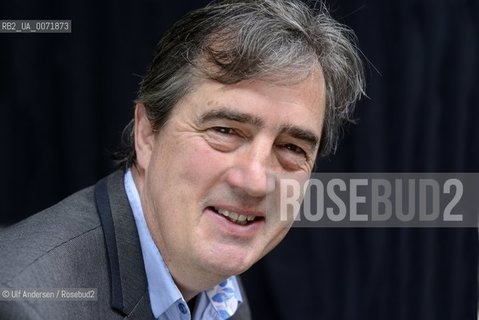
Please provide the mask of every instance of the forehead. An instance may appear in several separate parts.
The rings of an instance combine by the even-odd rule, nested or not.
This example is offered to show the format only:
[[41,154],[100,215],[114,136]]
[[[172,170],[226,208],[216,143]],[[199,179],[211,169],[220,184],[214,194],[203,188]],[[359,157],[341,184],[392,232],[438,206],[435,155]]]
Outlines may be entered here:
[[214,109],[234,109],[251,115],[260,120],[265,124],[284,121],[295,123],[303,123],[320,130],[324,116],[326,99],[325,98],[325,84],[321,70],[317,70],[306,78],[292,83],[281,83],[265,80],[246,80],[233,84],[223,84],[213,80],[197,79],[193,90],[178,103],[174,111],[196,114],[199,118],[204,112],[208,112]]

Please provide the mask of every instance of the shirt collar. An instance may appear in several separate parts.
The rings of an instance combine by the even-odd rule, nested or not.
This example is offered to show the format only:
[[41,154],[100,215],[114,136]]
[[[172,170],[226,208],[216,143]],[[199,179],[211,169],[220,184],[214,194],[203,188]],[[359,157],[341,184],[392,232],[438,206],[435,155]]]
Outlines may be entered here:
[[125,189],[131,206],[138,231],[142,250],[150,298],[153,313],[156,319],[178,300],[183,298],[172,277],[163,259],[152,238],[143,215],[140,198],[130,170],[125,173]]

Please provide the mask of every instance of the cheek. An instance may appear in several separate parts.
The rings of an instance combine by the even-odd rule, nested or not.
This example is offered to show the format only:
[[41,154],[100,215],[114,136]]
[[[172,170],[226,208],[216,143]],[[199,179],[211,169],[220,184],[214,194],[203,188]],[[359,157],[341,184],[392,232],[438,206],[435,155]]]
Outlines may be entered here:
[[221,173],[226,163],[226,158],[224,154],[213,149],[207,144],[205,140],[200,138],[201,139],[194,139],[188,144],[179,147],[181,151],[173,166],[178,166],[178,178],[191,184],[191,186],[204,186],[208,184],[214,182]]

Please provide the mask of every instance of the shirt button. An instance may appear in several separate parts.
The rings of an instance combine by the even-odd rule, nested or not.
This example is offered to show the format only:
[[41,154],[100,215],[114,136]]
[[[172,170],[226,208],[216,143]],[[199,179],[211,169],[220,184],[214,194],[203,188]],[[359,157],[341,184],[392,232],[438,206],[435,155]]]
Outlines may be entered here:
[[187,309],[185,305],[183,303],[179,303],[178,306],[179,309],[182,314],[186,314],[187,313]]

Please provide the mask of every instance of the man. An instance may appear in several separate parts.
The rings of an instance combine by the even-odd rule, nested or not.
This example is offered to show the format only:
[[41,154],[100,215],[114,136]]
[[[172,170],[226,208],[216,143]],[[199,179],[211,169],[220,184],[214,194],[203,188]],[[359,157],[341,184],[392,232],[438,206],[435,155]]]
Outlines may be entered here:
[[291,227],[294,212],[288,212],[288,219],[279,219],[280,180],[286,178],[305,182],[311,173],[318,153],[326,154],[335,148],[339,126],[348,119],[352,106],[362,93],[362,65],[346,29],[331,19],[322,7],[314,11],[298,1],[236,1],[217,2],[189,14],[176,23],[158,44],[152,64],[140,87],[133,121],[126,129],[127,143],[118,156],[123,168],[91,187],[77,193],[56,205],[2,232],[0,239],[2,258],[0,269],[0,285],[11,297],[17,288],[97,288],[96,301],[54,301],[19,299],[0,301],[1,319],[246,319],[250,318],[246,297],[238,276],[276,246]]

